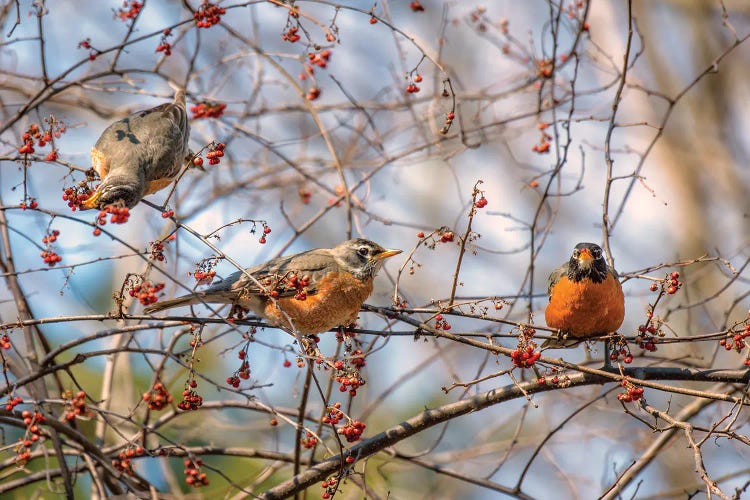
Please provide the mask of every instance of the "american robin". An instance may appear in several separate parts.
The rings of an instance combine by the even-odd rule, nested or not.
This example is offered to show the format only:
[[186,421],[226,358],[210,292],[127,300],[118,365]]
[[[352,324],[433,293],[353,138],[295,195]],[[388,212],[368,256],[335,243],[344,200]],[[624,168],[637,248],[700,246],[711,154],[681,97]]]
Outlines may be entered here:
[[558,268],[550,275],[548,289],[549,303],[545,311],[546,322],[549,327],[557,328],[566,336],[566,340],[546,341],[542,347],[569,347],[577,344],[580,339],[613,333],[620,327],[624,319],[624,296],[616,271],[608,266],[603,256],[603,251],[598,245],[591,243],[580,243],[575,246],[570,260]]
[[135,113],[110,125],[102,134],[91,151],[92,166],[102,180],[96,191],[83,204],[85,208],[99,208],[120,202],[129,208],[133,207],[146,195],[154,193],[169,185],[178,172],[188,154],[189,126],[184,91],[176,90],[173,103],[167,103]]
[[[373,291],[373,279],[386,259],[402,252],[385,248],[371,241],[364,239],[351,239],[331,248],[315,249],[288,256],[278,257],[260,265],[236,272],[219,282],[202,291],[154,304],[145,308],[146,314],[180,306],[201,303],[227,303],[251,311],[267,320],[270,324],[291,330],[290,319],[296,331],[305,334],[314,334],[354,322],[363,303]],[[244,273],[252,275],[265,289],[261,288]]]

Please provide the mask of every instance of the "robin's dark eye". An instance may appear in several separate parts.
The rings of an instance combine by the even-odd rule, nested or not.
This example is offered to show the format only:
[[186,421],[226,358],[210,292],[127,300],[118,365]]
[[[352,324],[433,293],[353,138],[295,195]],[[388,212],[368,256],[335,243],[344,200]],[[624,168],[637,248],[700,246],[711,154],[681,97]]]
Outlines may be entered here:
[[602,251],[598,249],[594,249],[593,251],[593,255],[596,260],[602,256]]
[[360,247],[357,252],[360,256],[366,257],[368,255],[369,251],[370,250],[366,247]]
[[574,258],[578,258],[578,257],[580,253],[578,249],[574,249],[573,252],[573,256]]

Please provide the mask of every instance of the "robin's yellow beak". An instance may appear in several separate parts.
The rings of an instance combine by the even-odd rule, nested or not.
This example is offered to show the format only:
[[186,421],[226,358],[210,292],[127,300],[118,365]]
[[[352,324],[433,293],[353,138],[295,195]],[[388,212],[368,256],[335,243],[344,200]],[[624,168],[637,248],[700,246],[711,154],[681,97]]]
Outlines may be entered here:
[[102,190],[96,190],[91,196],[84,201],[82,205],[87,209],[97,208],[98,202],[102,195]]
[[374,259],[379,260],[383,260],[396,255],[402,253],[402,250],[396,249],[387,249],[373,256]]
[[582,249],[581,249],[578,256],[578,260],[586,262],[587,261],[593,260],[593,256],[588,248],[584,248]]

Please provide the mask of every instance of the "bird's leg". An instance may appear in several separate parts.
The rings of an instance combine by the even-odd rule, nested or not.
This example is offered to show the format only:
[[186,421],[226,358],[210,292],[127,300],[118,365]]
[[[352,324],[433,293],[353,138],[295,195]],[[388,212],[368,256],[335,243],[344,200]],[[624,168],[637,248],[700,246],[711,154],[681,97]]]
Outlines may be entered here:
[[318,347],[319,337],[314,334],[310,334],[302,337],[302,351],[308,356],[313,359],[316,359],[322,356]]
[[611,363],[610,352],[610,339],[605,337],[604,344],[604,364],[602,370],[607,371],[612,371],[613,367]]

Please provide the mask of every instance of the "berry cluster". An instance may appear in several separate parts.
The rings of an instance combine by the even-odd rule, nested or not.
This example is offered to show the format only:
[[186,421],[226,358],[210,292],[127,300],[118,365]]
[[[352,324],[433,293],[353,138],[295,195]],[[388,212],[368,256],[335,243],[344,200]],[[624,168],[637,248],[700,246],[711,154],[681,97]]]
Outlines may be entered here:
[[145,455],[144,447],[138,446],[136,447],[130,447],[119,453],[117,459],[113,459],[111,462],[113,467],[117,470],[131,476],[135,476],[132,460],[135,457],[139,457]]
[[[209,150],[206,156],[210,165],[216,165],[220,163],[220,158],[224,156],[224,152],[226,145],[222,142],[214,144],[209,145]],[[194,165],[199,166],[194,159]]]
[[61,263],[62,257],[52,250],[43,250],[40,254],[43,259],[44,264],[45,262],[50,267],[54,267],[59,261]]
[[110,222],[114,224],[123,224],[127,222],[129,218],[129,208],[125,206],[109,205],[100,210],[96,218],[95,225],[106,225],[106,218],[107,214],[110,214]]
[[74,187],[68,187],[64,189],[62,199],[67,202],[72,211],[83,208],[83,203],[90,197],[93,192],[85,181],[81,181]]
[[145,3],[134,0],[124,0],[121,8],[115,11],[115,18],[119,18],[120,20],[125,21],[136,18],[140,13]]
[[[446,116],[444,124],[440,131],[441,134],[447,134],[455,118],[455,112],[451,111],[447,113],[446,112]],[[447,91],[444,91],[444,95],[447,96]]]
[[455,236],[453,231],[447,231],[449,230],[443,231],[442,228],[439,234],[440,238],[440,242],[443,243],[453,242]]
[[24,211],[28,208],[30,209],[34,209],[38,208],[39,204],[35,198],[31,197],[30,199],[29,197],[29,203],[23,202],[19,203],[19,207]]
[[483,208],[487,206],[488,202],[484,195],[483,195],[478,199],[476,200],[475,205],[476,208],[479,209]]
[[332,478],[325,480],[321,483],[321,487],[323,488],[323,492],[321,494],[321,498],[325,500],[333,497],[337,491],[337,487],[338,481],[336,478],[332,477]]
[[58,157],[57,151],[54,147],[54,139],[58,138],[67,131],[65,124],[55,119],[53,115],[44,119],[47,128],[41,128],[36,124],[31,124],[26,132],[22,135],[23,144],[18,150],[19,154],[33,154],[35,151],[34,146],[35,142],[38,147],[45,147],[48,143],[52,144],[53,148],[51,152],[45,157],[45,161],[55,161]]
[[9,350],[12,347],[9,336],[7,334],[3,334],[0,338],[0,348],[5,350]]
[[83,48],[84,49],[89,50],[89,55],[88,57],[91,62],[96,59],[98,55],[102,52],[92,47],[90,38],[87,38],[79,42],[78,47],[79,49]]
[[548,379],[544,376],[538,377],[537,382],[540,385],[545,385],[548,383],[560,387],[567,387],[571,384],[570,378],[566,375],[562,376],[554,375]]
[[421,90],[417,83],[422,83],[423,77],[418,73],[413,75],[410,82],[405,89],[407,93],[417,93]]
[[357,420],[353,420],[344,426],[337,429],[338,434],[343,435],[349,443],[355,442],[359,440],[363,432],[366,427],[366,424],[362,422]]
[[627,344],[619,346],[614,346],[609,355],[609,359],[614,362],[619,360],[621,355],[623,363],[628,364],[632,363],[634,358],[632,354],[627,347]]
[[40,254],[43,259],[44,263],[48,264],[51,267],[55,266],[59,261],[60,263],[63,258],[51,249],[51,244],[56,241],[60,233],[60,230],[53,230],[42,238],[42,243],[46,244],[46,248]]
[[534,351],[534,346],[528,344],[524,349],[517,348],[511,352],[511,358],[514,365],[520,368],[525,368],[533,366],[536,361],[541,357],[541,351]]
[[[246,372],[242,371],[238,371],[237,374],[227,377],[226,381],[227,385],[228,385],[234,388],[238,388],[240,384],[241,381],[239,375],[242,375]],[[247,373],[246,373],[249,379],[249,365],[247,368]]]
[[637,387],[626,379],[622,379],[621,386],[626,388],[627,392],[617,394],[617,399],[624,403],[630,402],[634,402],[640,400],[643,396],[644,391],[643,388]]
[[87,417],[91,416],[85,402],[86,394],[84,391],[80,391],[74,396],[70,391],[66,391],[66,394],[62,396],[69,401],[66,404],[65,420],[72,421],[78,416]]
[[410,9],[414,12],[424,12],[425,10],[424,6],[418,0],[414,0],[410,2]]
[[524,327],[519,335],[517,347],[511,353],[511,358],[514,365],[520,368],[525,368],[533,366],[537,360],[541,357],[541,351],[535,351],[537,344],[533,339],[536,329],[529,327]]
[[435,328],[438,330],[446,330],[446,331],[451,329],[451,325],[445,320],[441,314],[437,314],[435,317]]
[[272,229],[268,226],[264,224],[263,229],[263,233],[259,239],[259,243],[264,245],[267,241],[266,236],[272,232]]
[[203,398],[194,390],[197,386],[197,381],[194,379],[188,383],[182,393],[183,399],[177,406],[180,410],[187,411],[196,410],[202,406],[203,402]]
[[357,370],[350,371],[345,369],[342,373],[335,376],[336,381],[341,384],[339,388],[339,392],[345,392],[348,390],[350,396],[352,397],[356,396],[358,387],[365,385],[366,381],[362,378]]
[[149,241],[149,247],[150,259],[161,262],[165,262],[166,258],[164,254],[164,241]]
[[239,384],[239,379],[248,380],[251,372],[249,363],[247,359],[247,351],[243,349],[244,350],[239,351],[238,356],[241,361],[241,364],[238,370],[231,376],[227,379],[227,383],[232,386],[236,388]]
[[295,272],[288,275],[279,277],[270,277],[265,278],[263,285],[270,289],[269,296],[275,299],[279,297],[282,293],[295,292],[294,298],[301,301],[306,300],[307,296],[307,287],[310,283],[310,275],[303,275],[300,279]]
[[172,403],[173,399],[171,395],[163,384],[159,382],[155,383],[150,391],[143,394],[142,399],[143,401],[148,403],[148,409],[158,411],[164,409],[168,404]]
[[186,459],[184,462],[184,470],[185,482],[189,485],[197,488],[208,485],[209,483],[206,473],[200,472],[200,468],[203,464],[202,459]]
[[42,239],[42,243],[46,244],[50,243],[55,242],[60,233],[60,231],[58,230],[54,230]]
[[227,106],[227,103],[211,103],[204,101],[190,107],[190,112],[193,114],[192,119],[214,118],[218,118],[222,116]]
[[12,411],[15,407],[22,403],[23,403],[23,399],[19,396],[17,396],[11,399],[10,395],[8,398],[8,402],[5,404],[4,409],[8,412]]
[[21,415],[23,422],[26,427],[26,437],[19,439],[19,443],[15,450],[17,454],[16,459],[17,464],[21,465],[26,464],[31,457],[31,446],[43,436],[41,427],[38,425],[46,423],[46,417],[36,410],[33,414],[30,410],[24,410]]
[[308,60],[305,66],[305,73],[300,75],[300,79],[304,80],[306,77],[306,75],[310,75],[314,74],[314,66],[321,68],[326,68],[332,54],[332,53],[329,49],[325,49],[321,51],[316,53],[312,52],[308,54]]
[[156,47],[155,52],[163,52],[165,56],[170,56],[172,47],[168,40],[171,35],[171,28],[167,28],[163,30],[159,45]]
[[333,406],[327,407],[327,413],[322,419],[322,423],[336,425],[344,418],[344,414],[341,410],[341,402],[336,402]]
[[136,297],[142,305],[149,305],[158,301],[158,297],[156,294],[164,288],[165,284],[161,282],[154,284],[147,280],[135,285],[129,291],[129,295],[132,297]]
[[307,431],[305,437],[303,437],[300,441],[301,444],[303,448],[309,449],[313,448],[317,443],[318,441],[311,431]]
[[[661,290],[665,293],[671,295],[675,294],[684,284],[679,280],[680,272],[673,272],[663,280],[661,282]],[[659,285],[656,283],[652,283],[649,288],[653,293],[659,289]]]
[[171,45],[168,41],[163,41],[156,47],[155,52],[163,52],[165,56],[170,56],[171,54]]
[[299,28],[296,26],[290,26],[282,35],[282,40],[287,41],[293,43],[297,42],[301,37],[298,32],[299,32]]
[[636,336],[635,341],[640,348],[650,352],[655,352],[657,349],[658,337],[664,334],[654,326],[650,324],[646,325],[639,325],[638,330],[639,334]]
[[204,0],[199,10],[194,13],[194,19],[198,28],[209,28],[219,23],[222,15],[226,14],[226,9],[223,8],[211,3],[208,0]]
[[549,153],[550,151],[550,141],[552,140],[552,136],[545,132],[545,129],[550,125],[545,122],[541,122],[537,124],[537,128],[541,134],[540,142],[532,147],[532,151],[542,154]]
[[[719,344],[727,351],[734,349],[739,353],[745,348],[748,342],[749,341],[744,340],[750,337],[750,325],[747,325],[744,330],[740,333],[736,333],[730,339],[729,337],[719,340]],[[750,366],[750,357],[745,362],[746,365]]]
[[321,94],[321,90],[317,87],[311,87],[308,91],[307,96],[306,94],[306,99],[310,101],[313,101],[319,98]]
[[210,284],[213,280],[216,274],[215,270],[212,269],[207,271],[202,271],[198,270],[193,273],[193,276],[196,280],[198,285],[205,285]]
[[361,349],[356,349],[351,353],[350,364],[356,368],[359,369],[363,368],[366,364],[366,360],[363,353]]

